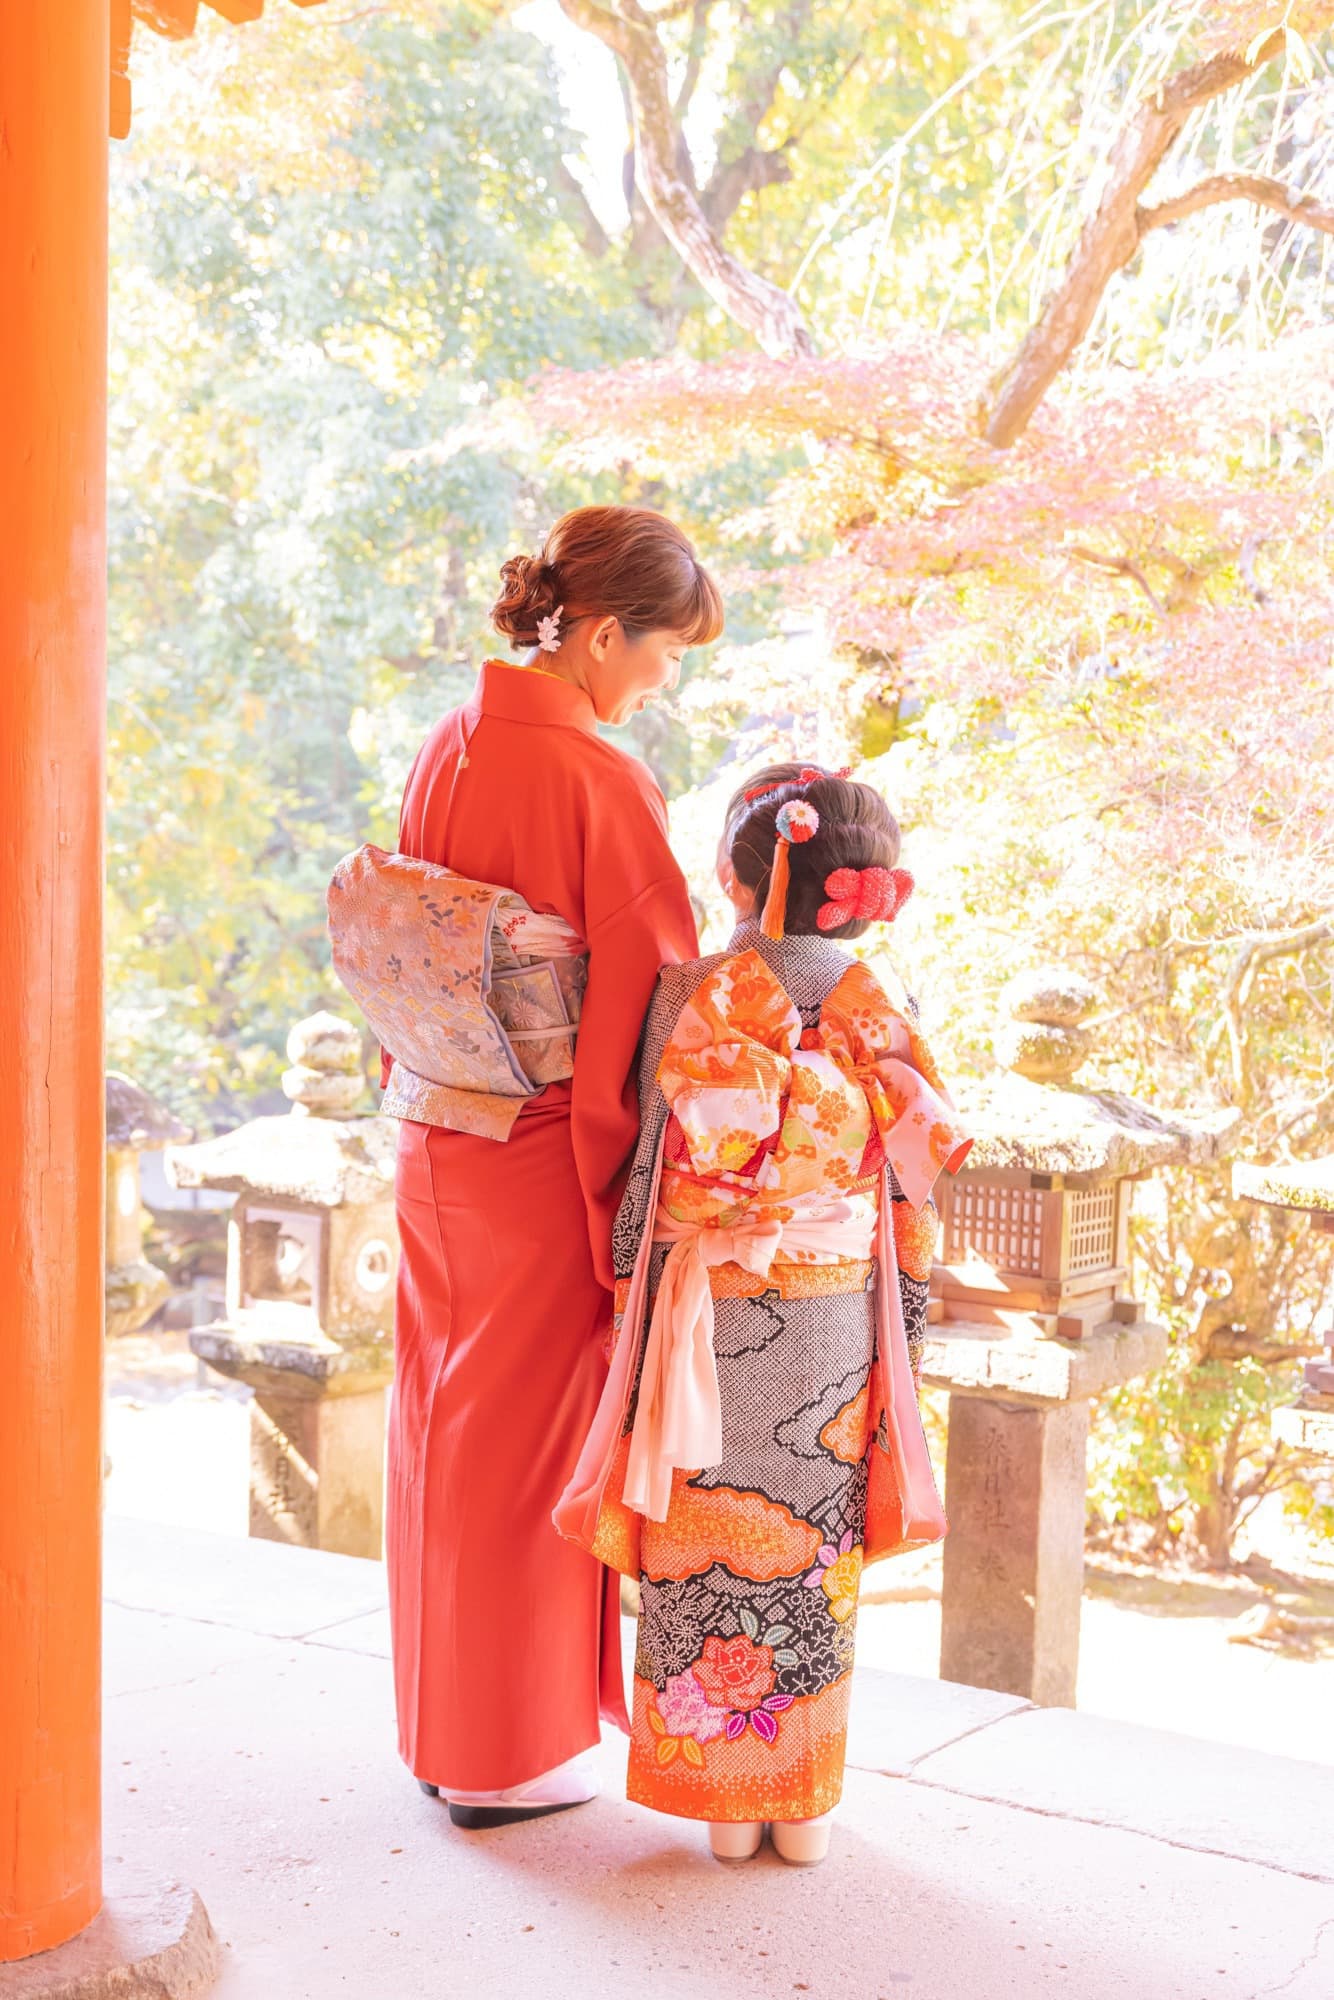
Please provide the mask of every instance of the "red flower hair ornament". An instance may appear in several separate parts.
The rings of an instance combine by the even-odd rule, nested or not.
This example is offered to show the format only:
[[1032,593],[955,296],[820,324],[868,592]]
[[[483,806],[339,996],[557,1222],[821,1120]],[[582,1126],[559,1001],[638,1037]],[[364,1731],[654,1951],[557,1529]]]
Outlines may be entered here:
[[820,931],[831,931],[852,922],[893,922],[913,891],[915,878],[906,870],[874,866],[863,869],[841,868],[832,872],[825,881],[826,900],[817,913],[816,922]]
[[850,777],[851,767],[845,766],[833,772],[811,767],[802,767],[794,779],[772,780],[744,791],[743,797],[747,804],[752,804],[790,785],[805,787],[822,779],[831,778],[845,780]]

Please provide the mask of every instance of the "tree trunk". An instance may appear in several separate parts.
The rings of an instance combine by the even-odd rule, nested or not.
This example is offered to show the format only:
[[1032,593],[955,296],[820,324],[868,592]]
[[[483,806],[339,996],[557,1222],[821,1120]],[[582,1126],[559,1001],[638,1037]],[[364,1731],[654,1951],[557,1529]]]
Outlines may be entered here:
[[815,345],[792,296],[753,272],[727,251],[714,231],[679,160],[680,135],[669,92],[666,58],[653,24],[635,0],[623,0],[618,12],[591,0],[559,0],[564,12],[575,24],[598,37],[620,58],[629,82],[640,184],[646,203],[674,249],[711,298],[734,320],[752,333],[766,352],[780,359],[812,355]]
[[1195,1511],[1192,1526],[1192,1535],[1209,1568],[1225,1570],[1232,1566],[1232,1540],[1235,1510],[1230,1503],[1230,1496],[1220,1493],[1215,1500]]

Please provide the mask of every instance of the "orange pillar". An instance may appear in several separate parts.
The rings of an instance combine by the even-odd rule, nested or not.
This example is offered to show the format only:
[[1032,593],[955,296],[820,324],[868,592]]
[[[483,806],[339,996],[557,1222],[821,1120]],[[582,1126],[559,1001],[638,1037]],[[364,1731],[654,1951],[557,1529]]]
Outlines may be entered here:
[[103,1146],[101,919],[105,598],[105,409],[109,0],[0,0],[0,1288],[0,1961],[58,1945],[85,1926],[100,1908],[100,1553]]

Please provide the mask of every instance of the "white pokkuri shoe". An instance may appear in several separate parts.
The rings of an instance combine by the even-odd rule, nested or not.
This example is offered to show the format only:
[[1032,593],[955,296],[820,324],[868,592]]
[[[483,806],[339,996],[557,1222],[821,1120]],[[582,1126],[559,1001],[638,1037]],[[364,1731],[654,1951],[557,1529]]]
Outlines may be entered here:
[[728,1861],[749,1860],[758,1852],[764,1838],[765,1822],[709,1822],[710,1846],[715,1858]]
[[810,1819],[785,1822],[773,1821],[770,1830],[774,1849],[784,1861],[792,1865],[805,1866],[817,1865],[825,1859],[829,1850],[833,1817],[832,1812]]

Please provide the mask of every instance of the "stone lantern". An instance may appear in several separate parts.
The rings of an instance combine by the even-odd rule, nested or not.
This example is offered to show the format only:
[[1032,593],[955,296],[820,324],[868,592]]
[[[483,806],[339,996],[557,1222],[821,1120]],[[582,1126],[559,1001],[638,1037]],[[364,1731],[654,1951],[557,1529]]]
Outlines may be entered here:
[[171,1286],[168,1276],[144,1257],[145,1212],[141,1196],[140,1153],[189,1138],[191,1130],[145,1090],[122,1073],[108,1072],[105,1079],[107,1168],[106,1197],[106,1331],[109,1337],[127,1335],[141,1328],[164,1301]]
[[945,1495],[951,1527],[943,1548],[941,1676],[1055,1705],[1074,1705],[1077,1672],[1086,1506],[1086,1451],[1090,1398],[1155,1370],[1166,1358],[1167,1336],[1129,1295],[1127,1237],[1132,1183],[1159,1168],[1215,1160],[1235,1113],[1210,1123],[1166,1115],[1121,1093],[1084,1090],[1072,1078],[1091,1047],[1095,995],[1086,983],[1058,970],[1015,979],[1006,990],[995,1049],[1005,1071],[963,1099],[975,1143],[962,1172],[937,1184],[942,1227],[929,1304],[923,1380],[950,1393]]
[[[1308,1214],[1312,1230],[1334,1234],[1334,1158],[1263,1165],[1237,1162],[1233,1168],[1233,1196],[1272,1206]],[[1271,1421],[1274,1438],[1302,1450],[1334,1458],[1334,1316],[1326,1330],[1323,1356],[1305,1362],[1303,1387],[1297,1403],[1274,1410]]]
[[348,1022],[321,1012],[292,1029],[283,1088],[293,1103],[290,1114],[259,1118],[224,1136],[169,1150],[166,1169],[175,1186],[219,1188],[237,1195],[229,1226],[225,1320],[191,1331],[191,1349],[217,1370],[254,1387],[251,1409],[250,1533],[255,1536],[375,1558],[382,1553],[385,1392],[392,1371],[391,1330],[398,1252],[393,1200],[396,1128],[390,1120],[355,1112],[365,1088],[358,1031]]

